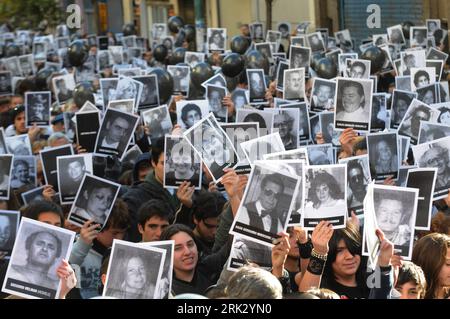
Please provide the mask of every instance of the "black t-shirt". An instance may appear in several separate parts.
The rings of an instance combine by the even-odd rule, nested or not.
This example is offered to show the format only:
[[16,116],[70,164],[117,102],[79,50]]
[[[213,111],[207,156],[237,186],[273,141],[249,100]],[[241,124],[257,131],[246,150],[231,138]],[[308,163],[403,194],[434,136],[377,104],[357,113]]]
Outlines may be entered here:
[[339,295],[343,299],[367,299],[369,295],[370,291],[366,285],[358,285],[357,287],[353,287],[345,286],[339,283],[334,280],[330,280],[323,276],[321,284],[321,288],[325,288],[331,290]]

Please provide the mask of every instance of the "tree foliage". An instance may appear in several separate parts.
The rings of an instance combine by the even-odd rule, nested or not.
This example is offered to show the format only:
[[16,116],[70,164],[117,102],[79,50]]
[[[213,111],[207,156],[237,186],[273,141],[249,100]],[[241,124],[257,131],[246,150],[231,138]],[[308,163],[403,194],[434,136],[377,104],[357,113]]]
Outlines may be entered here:
[[43,19],[47,20],[50,27],[55,26],[61,22],[65,13],[58,0],[0,0],[0,24],[8,22],[15,28],[35,29]]

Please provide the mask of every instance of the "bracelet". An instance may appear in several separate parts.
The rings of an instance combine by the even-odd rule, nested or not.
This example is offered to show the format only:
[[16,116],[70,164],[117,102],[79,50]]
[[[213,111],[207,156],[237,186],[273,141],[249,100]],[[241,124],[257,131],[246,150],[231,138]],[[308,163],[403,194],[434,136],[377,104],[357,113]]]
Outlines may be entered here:
[[301,243],[297,243],[299,250],[299,252],[300,258],[305,259],[309,259],[311,255],[312,247],[312,245],[310,241],[307,242],[303,244]]
[[311,256],[321,260],[326,261],[327,259],[327,254],[320,254],[313,248],[311,252]]
[[307,266],[307,271],[314,275],[316,275],[321,276],[323,272],[326,261],[318,258],[313,255],[312,255],[309,261],[308,268]]

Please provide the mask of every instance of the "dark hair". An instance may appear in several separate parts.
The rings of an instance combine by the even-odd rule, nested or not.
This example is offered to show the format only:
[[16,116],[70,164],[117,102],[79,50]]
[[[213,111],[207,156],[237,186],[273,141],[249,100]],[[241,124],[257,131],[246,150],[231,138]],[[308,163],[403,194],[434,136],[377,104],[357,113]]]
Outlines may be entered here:
[[311,182],[311,187],[310,187],[308,196],[312,201],[315,208],[319,207],[320,201],[317,196],[316,191],[317,187],[323,184],[327,185],[329,187],[330,195],[333,199],[337,199],[342,197],[341,191],[339,186],[336,180],[332,175],[325,171],[318,171],[315,175]]
[[208,42],[210,43],[214,42],[212,40],[214,36],[219,35],[221,39],[221,41],[224,41],[224,38],[221,31],[219,30],[213,30],[211,34],[210,38]]
[[428,73],[427,72],[423,70],[419,70],[414,76],[414,82],[416,86],[418,86],[418,82],[420,77],[423,76],[425,76],[426,77],[428,81],[430,81],[430,77]]
[[47,212],[51,212],[59,216],[61,223],[63,227],[65,218],[61,207],[55,203],[50,201],[42,200],[33,200],[29,205],[24,208],[23,212],[23,216],[34,220],[38,220],[41,213]]
[[425,115],[426,113],[429,119],[430,116],[430,111],[427,107],[423,105],[420,105],[416,107],[414,111],[415,114],[420,111],[425,113]]
[[124,230],[128,229],[130,227],[131,219],[129,213],[127,204],[121,199],[117,198],[113,206],[107,222],[103,230],[104,231],[113,228]]
[[160,156],[160,155],[164,153],[164,149],[165,143],[164,137],[162,137],[153,142],[152,144],[151,155],[151,159],[152,163],[156,166],[158,163]]
[[437,123],[442,123],[441,120],[442,115],[446,113],[450,113],[450,108],[446,107],[442,107],[444,108],[440,108],[440,113],[437,120],[439,122]]
[[25,106],[23,105],[17,105],[16,107],[10,110],[10,115],[13,122],[14,122],[16,117],[23,112],[25,112]]
[[51,231],[43,230],[44,231],[39,231],[32,233],[34,234],[29,235],[25,242],[25,248],[28,250],[30,250],[31,246],[35,240],[38,235],[43,234],[48,234],[54,237],[56,241],[57,246],[56,250],[56,254],[55,258],[59,258],[61,254],[62,250],[62,243],[60,239],[52,232]]
[[427,284],[424,273],[421,267],[409,261],[403,261],[401,266],[399,270],[398,278],[396,286],[401,286],[409,282],[413,282],[414,284],[418,286],[418,291],[423,299],[426,292]]
[[243,120],[243,122],[258,122],[259,124],[259,128],[268,128],[264,119],[260,114],[256,113],[249,113]]
[[[359,61],[356,61],[352,63],[351,68],[351,69],[355,67],[361,67],[364,71],[365,73],[366,71],[366,66],[363,62]],[[363,91],[364,93],[364,90]]]
[[285,191],[284,190],[284,183],[282,179],[279,175],[271,174],[269,175],[265,175],[262,180],[261,183],[261,188],[262,188],[269,182],[275,183],[281,187],[281,192]]
[[352,160],[347,163],[347,172],[349,172],[353,169],[357,169],[364,173],[364,172],[363,168],[359,162],[360,161],[354,160]]
[[193,239],[196,244],[197,245],[193,231],[187,226],[183,224],[174,224],[170,225],[166,228],[164,230],[161,234],[160,239],[161,241],[166,240],[171,240],[171,238],[175,235],[180,232],[183,232],[187,234]]
[[221,195],[207,191],[202,191],[195,197],[194,202],[194,210],[193,215],[195,219],[199,221],[204,220],[208,218],[213,218],[217,217],[221,214],[225,201]]
[[171,221],[174,217],[174,212],[171,206],[166,202],[162,200],[158,199],[151,199],[141,205],[138,211],[138,223],[144,228],[147,221],[153,217],[156,216],[164,220]]
[[[357,255],[362,256],[362,239],[359,230],[356,226],[350,223],[347,223],[346,228],[342,229],[335,230],[329,242],[329,250],[326,263],[324,269],[324,276],[326,276],[328,280],[335,281],[336,279],[334,274],[332,265],[336,260],[338,252],[338,245],[341,240],[343,240],[347,249],[353,256]],[[363,277],[363,264],[365,262],[361,261],[358,269],[356,275],[356,280],[358,284],[362,283]]]
[[184,106],[181,112],[181,118],[184,123],[186,123],[187,119],[187,116],[188,112],[192,111],[192,110],[196,111],[201,117],[202,113],[200,108],[198,105],[191,103],[189,103]]

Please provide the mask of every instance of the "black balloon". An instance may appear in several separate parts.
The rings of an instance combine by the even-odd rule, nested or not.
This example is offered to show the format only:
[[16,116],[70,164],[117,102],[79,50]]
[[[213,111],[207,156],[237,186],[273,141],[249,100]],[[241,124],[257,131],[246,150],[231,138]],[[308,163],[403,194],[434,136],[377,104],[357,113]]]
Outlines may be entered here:
[[9,43],[6,47],[5,52],[5,57],[10,57],[17,56],[21,55],[21,49],[18,45],[13,43]]
[[243,57],[240,55],[236,53],[231,53],[224,58],[222,65],[222,73],[228,77],[234,78],[242,72],[245,66],[245,62]]
[[239,83],[239,78],[238,76],[234,77],[230,77],[226,76],[225,77],[227,88],[229,92],[233,92],[236,88]]
[[315,65],[314,71],[315,70],[316,72],[318,77],[326,79],[330,79],[336,77],[338,73],[338,68],[337,66],[332,59],[331,59],[327,57],[320,59]]
[[179,63],[183,63],[185,59],[185,54],[187,50],[186,49],[182,47],[177,47],[179,48],[174,49],[169,59],[169,61],[171,65],[175,65]]
[[184,23],[181,17],[177,16],[173,16],[168,19],[168,26],[169,30],[173,33],[178,33],[181,28],[183,28],[184,24]]
[[230,46],[232,52],[237,53],[242,55],[246,53],[247,49],[248,49],[250,44],[246,37],[239,35],[237,35],[232,38]]
[[376,46],[371,46],[363,52],[361,58],[367,60],[371,61],[371,74],[373,74],[377,73],[382,70],[382,68],[386,60],[386,55],[385,51]]
[[90,101],[91,103],[95,105],[95,99],[93,93],[94,93],[94,89],[93,85],[89,82],[85,81],[83,82],[78,83],[74,90],[73,94],[73,98],[74,102],[78,108],[80,108],[84,105],[86,101]]
[[49,79],[53,72],[53,69],[49,67],[46,67],[41,69],[36,73],[35,80],[36,89],[39,91],[45,91],[49,89]]
[[185,25],[184,29],[185,33],[185,40],[189,42],[194,42],[196,38],[196,31],[194,26],[187,24],[189,25]]
[[270,65],[268,58],[263,55],[263,54],[256,50],[250,50],[246,55],[247,65],[247,69],[263,69],[265,74],[268,74]]
[[158,86],[159,96],[160,100],[160,104],[164,104],[168,102],[171,97],[173,93],[173,79],[170,73],[165,70],[166,69],[160,68],[154,68],[150,73],[151,75],[154,74],[157,76]]
[[401,24],[402,26],[403,33],[406,39],[409,39],[410,37],[410,28],[414,26],[414,25],[415,24],[410,21],[406,21]]
[[184,30],[185,29],[180,29],[175,39],[174,47],[182,47],[184,42],[186,41],[186,34]]
[[161,44],[161,45],[156,46],[154,50],[153,51],[153,55],[155,59],[156,60],[160,62],[164,62],[168,54],[168,50],[167,47]]
[[201,84],[207,80],[214,75],[214,72],[212,68],[208,63],[204,62],[200,62],[193,68],[190,74],[191,80],[193,84],[197,89],[201,88]]
[[128,23],[129,24],[125,24],[122,29],[123,35],[123,36],[127,36],[134,35],[136,34],[136,30],[134,24]]
[[70,64],[73,66],[77,67],[83,65],[83,63],[87,60],[89,52],[89,49],[87,45],[81,40],[74,40],[70,45],[67,52],[68,59]]
[[315,70],[316,67],[318,62],[323,58],[325,57],[323,53],[313,53],[311,57],[311,61],[310,63],[311,67]]

